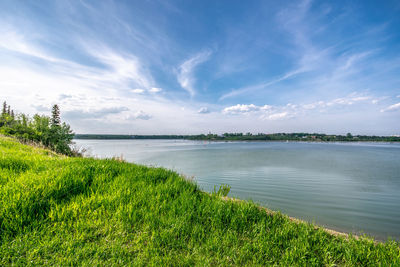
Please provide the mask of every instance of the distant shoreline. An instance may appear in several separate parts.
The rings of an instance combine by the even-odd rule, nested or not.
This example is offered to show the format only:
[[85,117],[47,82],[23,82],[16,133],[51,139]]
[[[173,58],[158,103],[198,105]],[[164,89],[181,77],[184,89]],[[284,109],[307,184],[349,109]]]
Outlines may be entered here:
[[237,141],[252,142],[268,142],[272,141],[291,142],[321,142],[326,143],[345,142],[343,143],[352,142],[378,142],[395,143],[400,142],[400,136],[374,136],[360,135],[352,136],[350,133],[345,136],[341,135],[313,134],[303,133],[292,133],[288,134],[284,133],[278,133],[276,134],[259,134],[255,135],[249,134],[229,134],[219,135],[213,134],[203,135],[115,135],[93,134],[76,134],[73,139],[80,140],[183,140],[204,141],[227,142]]

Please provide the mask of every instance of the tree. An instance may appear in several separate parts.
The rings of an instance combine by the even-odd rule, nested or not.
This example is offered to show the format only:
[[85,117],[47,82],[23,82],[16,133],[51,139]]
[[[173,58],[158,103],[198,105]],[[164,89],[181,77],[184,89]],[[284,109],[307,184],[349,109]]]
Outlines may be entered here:
[[30,125],[34,130],[35,131],[35,135],[34,139],[40,142],[44,145],[46,146],[50,146],[50,119],[48,116],[35,114],[32,121]]
[[70,128],[69,124],[63,123],[61,124],[60,114],[60,110],[57,104],[54,104],[52,110],[52,115],[51,119],[49,135],[48,139],[49,145],[52,149],[59,153],[70,155],[71,153],[70,143],[71,145],[74,134]]
[[8,105],[7,112],[8,115],[11,115],[11,110],[10,105]]
[[57,104],[55,104],[54,106],[53,104],[52,111],[51,125],[52,127],[56,126],[60,126],[61,122],[60,116],[60,112],[59,108]]
[[53,147],[56,152],[68,155],[71,155],[72,153],[70,146],[71,143],[74,136],[74,134],[69,125],[64,122],[59,128],[58,126],[57,137],[56,142],[55,142]]
[[5,115],[7,112],[7,104],[5,100],[3,103],[2,115]]

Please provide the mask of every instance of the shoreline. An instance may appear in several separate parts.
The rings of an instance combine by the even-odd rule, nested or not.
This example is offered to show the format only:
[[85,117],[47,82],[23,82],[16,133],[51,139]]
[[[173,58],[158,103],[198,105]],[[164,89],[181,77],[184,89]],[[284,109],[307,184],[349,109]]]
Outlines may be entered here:
[[[348,233],[335,230],[318,225],[314,223],[311,223],[307,221],[290,216],[284,213],[280,213],[279,211],[275,211],[263,206],[256,204],[257,207],[269,215],[275,215],[279,213],[288,218],[289,220],[298,224],[304,223],[305,224],[309,224],[313,226],[315,230],[320,229],[334,236],[338,237],[342,237],[348,239],[350,236],[355,239],[358,240],[362,238],[365,238],[358,235]],[[240,202],[246,202],[248,201],[232,197],[225,196],[220,198],[225,201]],[[371,236],[367,236],[367,239],[373,239],[375,244],[380,243],[384,243],[385,241],[386,240],[375,239],[377,238]]]
[[102,141],[142,141],[157,140],[180,141],[191,141],[195,142],[230,143],[271,143],[275,142],[280,143],[310,143],[333,144],[365,144],[369,143],[374,144],[400,144],[400,141],[322,141],[316,140],[317,141],[306,140],[308,141],[302,140],[212,140],[190,139],[175,139],[161,138],[157,139],[153,138],[143,139],[134,139],[136,138],[129,139],[119,138],[121,139],[114,138],[116,139],[111,139],[103,138],[105,139],[95,138],[90,139],[86,138],[74,138],[73,141],[76,140]]
[[[373,240],[375,244],[383,244],[389,240],[393,240],[397,242],[400,240],[388,237],[384,238],[379,238],[367,233],[361,234],[363,235],[350,233],[345,231],[337,230],[332,229],[325,226],[319,225],[316,223],[294,217],[282,212],[269,209],[269,208],[265,207],[258,203],[254,203],[258,208],[258,209],[263,211],[269,215],[277,215],[278,213],[287,218],[291,221],[299,224],[303,223],[312,225],[316,231],[317,230],[320,229],[334,236],[338,237],[342,237],[348,240],[351,237],[357,240],[365,239],[368,240]],[[233,197],[224,196],[220,198],[225,201],[240,202],[247,202],[249,201]],[[206,192],[207,194],[211,193]]]
[[118,140],[121,139],[128,139],[126,140],[137,139],[143,140],[154,139],[181,140],[213,141],[285,141],[283,142],[292,141],[319,142],[400,142],[400,135],[388,135],[384,136],[374,135],[353,135],[349,133],[345,135],[337,134],[311,133],[262,133],[254,134],[234,133],[214,134],[210,133],[208,134],[190,134],[192,135],[185,134],[165,135],[161,134],[153,135],[116,134],[75,134],[74,139],[85,139],[89,140],[94,139],[105,139],[103,140],[112,139]]

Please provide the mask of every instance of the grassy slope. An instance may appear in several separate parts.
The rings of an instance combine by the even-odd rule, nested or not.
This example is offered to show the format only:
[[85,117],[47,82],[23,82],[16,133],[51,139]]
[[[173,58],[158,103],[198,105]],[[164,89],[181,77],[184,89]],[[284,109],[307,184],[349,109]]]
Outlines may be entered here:
[[81,264],[85,265],[102,264],[147,264],[212,265],[222,264],[251,265],[330,265],[334,263],[341,265],[400,265],[400,254],[398,243],[390,242],[377,244],[367,239],[358,240],[332,236],[321,229],[317,230],[310,224],[292,222],[287,217],[280,214],[269,215],[253,204],[246,202],[223,201],[219,196],[202,193],[196,185],[184,180],[174,172],[160,168],[152,168],[111,160],[68,158],[56,155],[48,151],[20,144],[8,138],[0,137],[0,265],[53,264]]

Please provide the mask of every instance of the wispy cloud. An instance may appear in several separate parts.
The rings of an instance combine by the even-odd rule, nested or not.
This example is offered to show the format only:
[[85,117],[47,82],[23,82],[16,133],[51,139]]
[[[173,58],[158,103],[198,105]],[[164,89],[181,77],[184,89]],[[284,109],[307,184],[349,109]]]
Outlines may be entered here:
[[222,95],[219,99],[219,100],[223,100],[229,98],[238,96],[238,95],[250,93],[259,90],[264,89],[270,86],[280,82],[291,78],[298,74],[299,74],[305,71],[305,69],[304,68],[300,68],[293,71],[286,73],[280,77],[277,78],[270,81],[250,86],[232,90],[231,92]]
[[162,88],[152,87],[147,90],[138,88],[136,89],[131,90],[132,93],[137,94],[143,94],[147,92],[151,94],[156,94],[161,92],[162,90]]
[[396,103],[396,104],[391,105],[383,109],[381,109],[381,112],[396,111],[400,110],[400,103]]
[[291,118],[295,116],[297,111],[297,106],[290,103],[284,106],[275,106],[267,105],[259,106],[252,104],[238,104],[234,106],[227,107],[222,110],[222,113],[226,115],[244,115],[249,116],[253,115],[258,117],[258,119],[265,120],[280,120],[287,119]]
[[245,114],[262,110],[270,110],[271,108],[271,106],[267,105],[262,106],[258,106],[253,104],[238,104],[236,105],[224,108],[222,112],[225,114]]
[[326,56],[327,52],[326,50],[317,50],[308,39],[306,29],[303,20],[307,17],[307,13],[311,6],[312,1],[306,0],[292,6],[292,7],[285,9],[278,13],[276,19],[281,28],[289,33],[292,38],[292,42],[294,43],[294,50],[289,53],[288,55],[294,54],[294,60],[293,67],[279,76],[260,83],[255,84],[232,90],[229,92],[222,95],[219,99],[220,101],[225,99],[234,97],[245,94],[253,93],[256,91],[260,91],[278,83],[295,78],[297,75],[314,70],[320,65],[319,62]]
[[[272,78],[264,82],[253,84],[239,88],[223,94],[219,98],[220,101],[230,98],[235,98],[239,96],[247,96],[255,93],[260,94],[265,93],[265,89],[270,88],[269,92],[272,90],[287,90],[287,94],[295,90],[302,90],[319,94],[323,93],[326,94],[342,93],[350,89],[354,90],[354,86],[361,86],[359,80],[366,80],[367,76],[361,74],[369,69],[372,63],[366,63],[377,54],[380,50],[374,47],[370,48],[351,49],[351,44],[339,43],[327,46],[323,46],[313,40],[315,37],[315,23],[320,18],[314,16],[311,10],[314,3],[311,1],[301,1],[297,4],[292,4],[278,13],[276,19],[278,24],[282,31],[287,33],[288,40],[292,42],[291,50],[282,58],[292,57],[292,67],[281,75],[276,78]],[[279,84],[285,81],[285,85]]]
[[210,110],[206,107],[201,107],[198,111],[199,114],[206,114],[210,113]]
[[204,51],[193,56],[189,59],[185,61],[179,66],[178,70],[177,79],[182,88],[186,90],[191,96],[195,95],[196,91],[194,87],[195,80],[194,73],[196,67],[200,64],[208,60],[211,54],[211,51]]
[[142,94],[146,91],[143,89],[138,89],[140,88],[131,90],[132,93],[138,94]]
[[[371,106],[377,104],[370,100],[376,100],[372,96],[362,95],[355,93],[353,93],[347,96],[326,101],[321,100],[312,103],[302,104],[296,104],[290,103],[283,105],[260,105],[260,106],[252,104],[239,104],[232,106],[226,107],[222,110],[222,114],[227,115],[253,115],[258,117],[263,120],[279,120],[288,119],[299,116],[304,118],[314,114],[317,112],[321,113],[322,112],[327,113],[345,106],[353,106],[358,105]],[[389,109],[396,109],[399,107],[396,106]]]
[[127,118],[128,120],[132,119],[135,120],[139,119],[140,120],[148,120],[152,118],[153,117],[149,114],[141,110],[140,110],[136,112]]
[[81,109],[74,110],[70,110],[63,113],[63,117],[69,119],[73,118],[74,119],[98,119],[103,118],[109,115],[115,114],[119,114],[125,111],[126,111],[130,110],[126,107],[111,107],[107,108],[92,110],[79,110]]
[[357,93],[353,93],[348,96],[334,99],[329,101],[319,101],[312,103],[302,105],[303,109],[309,110],[318,108],[322,108],[338,106],[349,105],[353,105],[362,102],[369,104],[370,103],[375,104],[380,100],[375,98],[371,96],[366,96],[358,95]]
[[291,117],[289,113],[287,112],[281,112],[279,113],[275,113],[261,116],[262,119],[271,120],[279,120],[286,119],[290,117]]
[[155,83],[149,72],[134,55],[122,52],[117,52],[97,41],[80,41],[82,48],[81,52],[86,52],[86,56],[94,60],[88,64],[84,64],[58,57],[48,50],[37,45],[34,36],[25,36],[12,27],[8,27],[6,32],[0,38],[0,55],[11,51],[17,53],[13,55],[13,64],[0,64],[1,74],[0,86],[9,88],[5,97],[17,96],[22,91],[29,92],[34,88],[39,88],[41,94],[46,96],[48,104],[58,100],[62,101],[74,94],[93,94],[97,95],[122,94],[126,91],[141,94],[147,91],[154,94],[160,92],[162,88],[154,87]]
[[150,93],[158,93],[162,91],[162,88],[153,87],[148,90]]
[[40,59],[51,62],[63,62],[63,60],[53,57],[47,54],[35,45],[30,42],[26,37],[12,26],[2,23],[3,24],[0,30],[0,49],[3,49],[21,54],[22,55],[28,56]]
[[105,82],[124,84],[128,88],[132,85],[142,88],[151,89],[154,82],[152,76],[146,68],[135,55],[113,51],[112,49],[102,44],[95,41],[87,41],[82,43],[83,48],[86,50],[87,54],[91,56],[98,62],[102,64],[105,68],[99,70],[104,74],[98,77]]
[[345,64],[338,69],[341,71],[347,71],[352,68],[355,64],[364,58],[373,53],[373,51],[365,51],[367,52],[356,53],[351,55],[346,58],[345,63]]

